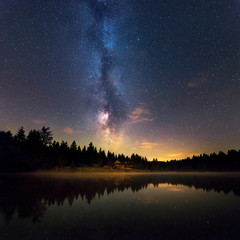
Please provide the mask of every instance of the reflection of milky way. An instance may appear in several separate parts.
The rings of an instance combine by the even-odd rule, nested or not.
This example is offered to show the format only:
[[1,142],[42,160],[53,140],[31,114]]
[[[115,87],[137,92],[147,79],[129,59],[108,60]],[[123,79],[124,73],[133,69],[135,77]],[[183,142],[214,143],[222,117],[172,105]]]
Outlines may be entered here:
[[91,1],[89,5],[89,10],[91,13],[93,19],[89,28],[87,31],[88,40],[92,42],[93,46],[92,52],[94,61],[94,71],[92,71],[93,75],[95,76],[93,81],[95,89],[93,96],[95,105],[97,106],[96,121],[97,126],[100,133],[105,136],[107,140],[111,140],[118,131],[122,123],[126,117],[126,109],[121,88],[118,81],[119,77],[116,73],[116,68],[114,52],[115,43],[117,35],[115,31],[115,19],[117,15],[116,11],[117,7],[113,1],[96,0],[98,1]]

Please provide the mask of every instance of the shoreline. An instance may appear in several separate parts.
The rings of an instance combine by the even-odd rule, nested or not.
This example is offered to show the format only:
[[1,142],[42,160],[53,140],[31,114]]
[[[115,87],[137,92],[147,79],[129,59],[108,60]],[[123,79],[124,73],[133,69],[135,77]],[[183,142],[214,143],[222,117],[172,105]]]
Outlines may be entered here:
[[129,175],[133,174],[136,175],[147,174],[152,175],[156,174],[169,175],[184,175],[182,174],[192,175],[196,174],[197,175],[205,175],[209,174],[214,175],[220,175],[231,174],[239,175],[240,171],[155,171],[147,170],[135,169],[131,170],[113,169],[106,169],[98,167],[81,167],[72,169],[71,167],[66,167],[64,168],[58,168],[50,170],[45,170],[43,169],[41,170],[21,172],[16,171],[6,172],[1,172],[0,170],[0,175],[67,175],[71,176],[92,175],[106,175],[104,176],[113,175]]

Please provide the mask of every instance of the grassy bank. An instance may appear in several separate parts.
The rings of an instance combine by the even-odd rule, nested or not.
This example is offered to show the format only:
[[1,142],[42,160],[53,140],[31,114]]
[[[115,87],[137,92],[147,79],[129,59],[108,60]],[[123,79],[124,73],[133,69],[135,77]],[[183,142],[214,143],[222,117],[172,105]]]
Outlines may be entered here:
[[128,172],[151,172],[147,170],[130,169],[132,170],[118,169],[107,169],[99,167],[68,167],[64,167],[62,168],[57,168],[53,169],[53,171],[62,173],[63,172],[68,172],[79,173],[83,172],[90,173],[111,173]]

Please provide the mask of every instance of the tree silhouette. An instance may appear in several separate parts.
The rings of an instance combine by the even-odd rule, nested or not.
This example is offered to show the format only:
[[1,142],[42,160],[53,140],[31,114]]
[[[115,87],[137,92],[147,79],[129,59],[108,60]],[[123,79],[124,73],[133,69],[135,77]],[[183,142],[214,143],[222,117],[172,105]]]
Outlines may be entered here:
[[27,143],[30,148],[34,149],[39,148],[37,149],[41,148],[42,144],[41,134],[40,131],[33,129],[35,130],[30,130],[27,137]]
[[19,128],[16,135],[15,134],[15,139],[20,143],[22,144],[25,143],[26,139],[25,131],[23,127],[22,127],[20,128]]
[[51,132],[49,127],[45,128],[47,127],[43,126],[40,132],[41,140],[43,146],[47,146],[51,145],[53,139],[52,135],[53,136],[52,132]]
[[96,166],[110,168],[114,168],[116,159],[129,168],[129,166],[134,169],[146,169],[154,171],[236,171],[240,171],[240,151],[230,150],[226,153],[220,151],[218,154],[214,153],[209,155],[204,153],[199,156],[193,156],[193,157],[180,160],[173,160],[166,162],[162,162],[155,159],[151,162],[147,161],[147,159],[137,154],[132,154],[130,158],[121,153],[117,155],[112,152],[108,151],[106,156],[105,151],[100,148],[98,151],[91,141],[88,147],[85,146],[81,149],[74,140],[69,147],[67,142],[63,141],[59,145],[59,142],[53,141],[52,133],[49,127],[44,127],[40,130],[30,130],[26,138],[25,134],[24,127],[20,127],[14,137],[10,131],[0,131],[0,171],[32,171],[38,169],[50,169],[55,167],[74,166]]
[[70,148],[70,149],[72,152],[76,152],[77,150],[77,145],[75,141],[76,140],[74,140],[71,145]]

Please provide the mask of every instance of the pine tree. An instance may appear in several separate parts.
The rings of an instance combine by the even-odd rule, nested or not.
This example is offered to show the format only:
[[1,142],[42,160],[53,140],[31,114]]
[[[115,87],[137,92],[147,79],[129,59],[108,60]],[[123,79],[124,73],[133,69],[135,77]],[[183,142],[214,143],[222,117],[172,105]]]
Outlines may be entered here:
[[19,128],[15,136],[15,138],[18,142],[22,144],[26,141],[26,137],[24,128],[22,127],[20,128]]
[[51,145],[53,139],[52,135],[53,136],[52,132],[51,132],[49,127],[45,128],[47,127],[43,126],[40,132],[42,145],[44,146],[48,146]]

